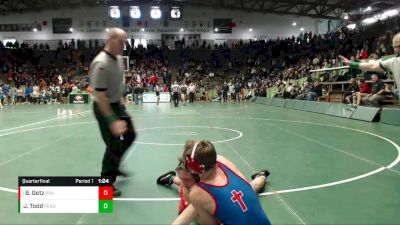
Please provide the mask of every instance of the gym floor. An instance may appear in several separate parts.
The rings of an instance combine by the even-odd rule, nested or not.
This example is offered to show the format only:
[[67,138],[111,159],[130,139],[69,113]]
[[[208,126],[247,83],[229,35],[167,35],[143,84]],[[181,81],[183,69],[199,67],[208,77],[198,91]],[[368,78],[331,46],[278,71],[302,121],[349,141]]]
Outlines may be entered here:
[[259,170],[268,169],[271,173],[264,192],[259,198],[273,224],[399,224],[400,200],[400,146],[400,127],[352,120],[306,112],[251,103],[196,103],[176,108],[169,104],[128,105],[127,109],[132,117],[139,137],[126,155],[122,166],[124,170],[132,173],[131,177],[118,180],[116,185],[122,192],[122,197],[114,199],[114,212],[110,214],[17,214],[17,176],[99,176],[104,146],[90,105],[30,105],[6,106],[0,113],[0,224],[169,224],[177,217],[178,195],[177,190],[157,185],[155,181],[159,175],[176,167],[185,139],[207,139],[214,142],[217,152],[234,162],[247,177]]

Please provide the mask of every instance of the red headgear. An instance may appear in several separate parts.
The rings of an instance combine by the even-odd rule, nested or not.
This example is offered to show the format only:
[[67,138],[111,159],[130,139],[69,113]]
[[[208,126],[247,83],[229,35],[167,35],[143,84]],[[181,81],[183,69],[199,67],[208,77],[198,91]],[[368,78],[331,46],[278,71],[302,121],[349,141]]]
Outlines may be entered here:
[[194,146],[192,152],[190,156],[186,156],[185,161],[186,166],[187,164],[188,169],[189,169],[197,173],[201,173],[205,172],[205,165],[200,163],[199,161],[195,160],[194,155],[195,157],[195,153],[197,146],[197,145],[201,142],[197,141]]

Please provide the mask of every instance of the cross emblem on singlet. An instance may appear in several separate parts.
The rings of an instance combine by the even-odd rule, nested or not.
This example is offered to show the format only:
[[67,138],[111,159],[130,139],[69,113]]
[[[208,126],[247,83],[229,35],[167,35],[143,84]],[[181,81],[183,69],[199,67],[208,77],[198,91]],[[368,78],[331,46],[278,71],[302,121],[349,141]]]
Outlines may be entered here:
[[232,190],[231,193],[232,195],[231,199],[233,203],[238,202],[243,212],[246,212],[247,211],[247,207],[245,203],[242,198],[244,195],[242,191],[237,192],[236,190]]

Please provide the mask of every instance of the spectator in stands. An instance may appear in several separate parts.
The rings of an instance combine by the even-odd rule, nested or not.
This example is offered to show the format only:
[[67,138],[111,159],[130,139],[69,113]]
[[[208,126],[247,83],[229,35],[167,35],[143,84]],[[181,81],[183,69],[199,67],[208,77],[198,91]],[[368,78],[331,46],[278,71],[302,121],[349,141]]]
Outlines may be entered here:
[[370,85],[366,83],[364,79],[361,79],[359,82],[358,87],[359,85],[359,92],[353,93],[353,105],[357,105],[356,106],[360,105],[362,98],[365,97],[372,92]]
[[125,81],[121,83],[121,87],[122,97],[125,103],[127,102],[127,99],[126,98],[128,94],[128,86],[126,78]]
[[134,88],[134,100],[136,105],[140,104],[139,103],[139,100],[143,102],[142,97],[144,91],[142,86],[143,85],[139,84]]
[[41,91],[45,89],[47,85],[47,83],[44,79],[40,79],[39,87],[40,91]]
[[158,83],[158,78],[157,74],[153,74],[149,79],[150,86],[151,90],[154,90],[155,85]]
[[381,59],[381,57],[379,53],[380,52],[376,52],[372,54],[372,59],[377,61]]
[[236,102],[240,102],[240,97],[241,85],[237,82],[235,85],[235,89],[234,87],[235,93],[235,100]]
[[[397,55],[394,57],[390,59],[384,61],[376,62],[367,62],[365,63],[353,62],[342,56],[338,56],[345,65],[350,65],[350,68],[354,68],[363,70],[368,71],[377,72],[381,72],[388,71],[393,77],[396,83],[398,89],[399,87],[400,89],[400,32],[393,37],[393,47],[394,51]],[[398,90],[394,91],[398,93]]]
[[191,82],[188,88],[189,96],[189,103],[193,103],[194,101],[194,99],[196,91],[196,87],[194,83],[192,82]]
[[223,89],[222,93],[223,91],[223,102],[227,102],[228,98],[229,87],[227,83],[225,81],[224,84],[222,88]]
[[303,85],[303,87],[299,93],[296,97],[297,100],[306,100],[311,88],[309,82],[307,81],[305,81]]
[[16,87],[15,87],[11,85],[9,85],[7,97],[8,101],[8,105],[13,105],[17,102],[15,101],[16,95]]
[[31,103],[32,99],[31,97],[32,97],[33,90],[31,86],[31,85],[28,84],[25,89],[25,102],[30,103]]
[[197,86],[198,88],[196,90],[196,100],[199,101],[204,101],[206,99],[205,90],[204,86]]
[[383,82],[376,73],[372,77],[373,84],[372,85],[372,93],[367,95],[367,96],[362,98],[362,102],[366,104],[368,106],[380,107],[380,103],[379,102],[385,99],[385,86]]
[[[342,28],[338,33],[331,33],[324,36],[306,33],[298,37],[282,38],[265,41],[255,41],[232,43],[232,49],[227,50],[228,46],[226,44],[218,46],[210,52],[205,48],[209,44],[204,40],[202,48],[199,52],[182,48],[180,57],[182,65],[176,65],[185,69],[180,72],[182,78],[177,81],[182,82],[185,74],[191,74],[185,82],[189,83],[199,79],[205,74],[215,74],[215,77],[208,77],[206,86],[198,83],[198,87],[207,87],[205,92],[213,97],[217,82],[221,84],[225,82],[239,83],[244,88],[256,88],[257,93],[263,93],[266,88],[276,86],[283,82],[304,77],[310,77],[309,70],[324,67],[338,66],[332,56],[339,52],[351,56],[354,49],[360,49],[359,53],[352,56],[359,59],[367,58],[369,54],[374,53],[374,59],[380,58],[376,54],[383,55],[392,54],[390,47],[392,37],[395,52],[398,53],[396,41],[391,32],[379,32],[369,35],[368,29],[374,31],[371,26],[364,31],[350,31]],[[85,47],[92,45],[86,40],[77,40],[77,51],[71,46],[76,44],[59,42],[59,48],[55,54],[56,61],[50,65],[43,65],[44,58],[52,54],[46,51],[33,50],[28,44],[37,49],[47,49],[47,43],[43,42],[20,43],[19,48],[24,49],[23,54],[19,55],[18,49],[6,49],[1,53],[5,52],[3,72],[10,81],[17,86],[29,83],[38,83],[39,78],[45,82],[39,86],[41,90],[46,89],[50,83],[54,81],[53,77],[54,71],[59,70],[58,74],[67,74],[67,80],[74,80],[75,76],[84,71],[85,61],[91,60],[87,53],[94,54]],[[132,76],[139,76],[139,81],[146,91],[153,82],[152,75],[163,75],[164,83],[171,87],[171,73],[168,67],[168,60],[164,54],[164,50],[149,42],[146,49],[140,46],[134,51],[129,51],[130,63],[135,71]],[[394,61],[381,62],[394,77],[399,88],[398,73],[398,59]],[[219,68],[226,69],[233,74],[227,75],[220,80]],[[229,86],[229,93],[234,94],[234,85]],[[79,82],[74,82],[78,88],[86,88]],[[98,40],[95,40],[95,48],[99,47]],[[8,47],[15,48],[14,44],[8,43]],[[397,16],[393,24],[399,24]],[[64,94],[65,88],[63,84],[62,90]],[[388,24],[389,29],[394,27]],[[181,40],[178,45],[182,45]],[[38,64],[42,66],[32,66]],[[33,51],[24,51],[28,49]]]
[[228,96],[230,101],[234,100],[235,98],[235,86],[233,82],[229,82],[228,87],[229,85],[229,96]]
[[319,82],[318,79],[310,88],[310,92],[308,94],[306,99],[309,101],[317,101],[320,96],[322,96],[322,87]]
[[155,89],[157,101],[156,99],[156,104],[158,107],[160,100],[160,92],[163,92],[163,88],[157,83]]
[[[213,100],[222,102],[223,101],[222,90],[223,92],[222,87],[221,85],[217,85],[216,89],[217,93],[217,98]],[[241,88],[241,92],[242,94],[242,90]],[[242,95],[241,98],[242,100]]]
[[2,105],[4,105],[8,102],[5,100],[8,100],[8,96],[9,88],[8,84],[3,84],[2,89],[3,94],[4,98],[4,102],[6,102]]
[[358,51],[357,55],[357,59],[360,60],[364,60],[368,59],[368,54],[363,47],[362,49]]
[[32,101],[35,105],[38,101],[40,92],[39,91],[39,86],[35,83],[32,88],[32,93],[31,95]]
[[359,92],[359,87],[357,83],[355,78],[353,77],[352,77],[349,82],[349,85],[344,92],[343,97],[343,103],[349,103],[351,104],[355,102],[352,102],[353,98],[352,97],[354,93]]
[[5,96],[1,85],[0,88],[0,109],[4,108],[3,107]]
[[265,87],[259,87],[256,91],[255,96],[262,97],[266,97],[267,94],[266,91]]
[[63,89],[62,94],[63,102],[68,102],[68,99],[67,99],[69,95],[72,91],[72,84],[68,83],[67,83],[63,85]]
[[74,84],[72,84],[72,93],[78,93],[79,91],[78,87]]
[[292,97],[292,95],[294,88],[291,82],[290,83],[289,81],[288,86],[284,92],[283,94],[283,98],[286,99],[291,99]]
[[185,107],[186,104],[188,99],[188,87],[186,83],[185,82],[181,82],[180,88],[181,92],[180,99]]
[[25,101],[25,87],[26,86],[22,85],[16,88],[16,103],[24,103]]
[[245,101],[249,101],[251,102],[255,101],[255,94],[253,89],[249,89],[245,97]]
[[55,85],[55,87],[53,93],[56,98],[56,103],[57,103],[60,104],[58,103],[63,102],[62,98],[62,95],[61,86],[59,84]]
[[285,85],[284,83],[280,83],[278,86],[278,90],[275,96],[275,97],[280,98],[284,97],[283,94],[284,96],[285,89]]

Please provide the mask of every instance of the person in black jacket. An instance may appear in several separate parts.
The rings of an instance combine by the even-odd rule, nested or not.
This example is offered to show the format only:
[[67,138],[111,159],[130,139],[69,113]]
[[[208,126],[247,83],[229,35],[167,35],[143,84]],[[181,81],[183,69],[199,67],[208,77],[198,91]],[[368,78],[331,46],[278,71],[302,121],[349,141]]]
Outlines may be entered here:
[[[142,87],[141,84],[139,84],[134,88],[134,92],[133,90],[134,94],[135,104],[137,105],[143,94],[143,92],[144,92]],[[144,101],[142,100],[141,100],[142,102]]]
[[317,101],[318,99],[318,97],[322,96],[322,87],[319,82],[320,81],[316,81],[313,85],[311,85],[309,93],[307,94],[307,98],[305,98],[309,101]]
[[352,97],[353,93],[359,92],[359,88],[355,78],[353,77],[352,77],[349,82],[351,83],[349,85],[344,92],[343,99],[343,103],[352,103]]
[[223,86],[223,102],[227,102],[228,98],[229,87],[227,83],[225,82]]

